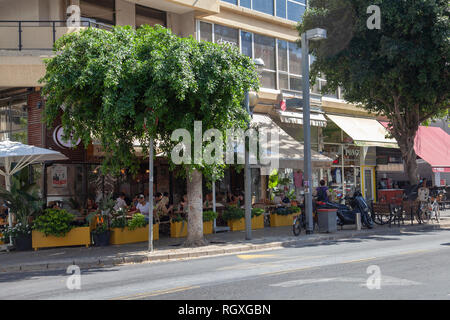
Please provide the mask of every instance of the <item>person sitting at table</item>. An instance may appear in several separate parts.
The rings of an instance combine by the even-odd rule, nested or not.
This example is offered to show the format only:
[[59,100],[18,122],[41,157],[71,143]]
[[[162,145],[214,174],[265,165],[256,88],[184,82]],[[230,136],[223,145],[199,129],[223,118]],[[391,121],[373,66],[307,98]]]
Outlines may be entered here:
[[116,211],[119,211],[121,209],[125,210],[129,207],[128,206],[125,201],[125,198],[126,196],[124,192],[120,192],[119,195],[120,196],[116,199],[116,203],[114,207],[112,208]]
[[163,197],[163,195],[159,192],[157,192],[155,197],[156,203],[154,210],[154,213],[157,218],[157,221],[166,221],[170,220],[170,218],[169,214],[172,210],[173,206],[169,205],[169,198],[167,197]]
[[241,192],[240,192],[236,194],[235,197],[238,200],[236,201],[237,207],[240,207],[244,205],[244,194]]
[[235,196],[231,193],[227,191],[226,200],[227,203],[230,204],[236,204],[237,200]]
[[95,203],[93,199],[89,197],[87,200],[87,212],[88,214],[92,212],[95,212],[98,208],[97,204]]
[[138,203],[136,206],[136,210],[128,212],[132,215],[138,213],[144,214],[143,215],[146,217],[147,223],[149,219],[150,203],[146,201],[144,195],[142,194],[141,193],[138,197]]
[[178,212],[183,214],[188,212],[188,201],[187,194],[184,194],[181,200],[180,200],[178,208]]
[[211,208],[212,206],[212,193],[210,193],[205,195],[205,200],[203,204],[203,207],[206,208]]

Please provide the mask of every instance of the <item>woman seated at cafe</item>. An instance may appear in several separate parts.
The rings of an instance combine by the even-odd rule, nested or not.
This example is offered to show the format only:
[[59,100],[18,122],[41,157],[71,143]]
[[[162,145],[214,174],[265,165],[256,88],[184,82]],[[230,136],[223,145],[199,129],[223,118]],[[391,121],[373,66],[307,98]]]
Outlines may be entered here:
[[188,201],[187,194],[184,194],[182,198],[179,203],[178,208],[177,214],[178,213],[182,214],[182,215],[187,213],[188,209]]
[[154,214],[156,215],[157,219],[157,221],[166,221],[170,220],[170,214],[173,210],[173,205],[169,205],[169,198],[167,193],[167,196],[163,196],[160,192],[157,192],[155,197],[156,203],[154,210]]

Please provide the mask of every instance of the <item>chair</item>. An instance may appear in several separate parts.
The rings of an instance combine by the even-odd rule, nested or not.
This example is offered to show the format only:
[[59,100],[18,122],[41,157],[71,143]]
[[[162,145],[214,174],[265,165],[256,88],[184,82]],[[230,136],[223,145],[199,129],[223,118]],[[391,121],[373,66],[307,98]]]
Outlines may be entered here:
[[375,222],[381,225],[389,223],[392,217],[392,212],[389,204],[387,203],[373,203],[372,206],[373,213]]
[[391,227],[391,224],[394,223],[398,222],[398,226],[400,226],[400,222],[402,222],[404,225],[403,212],[402,206],[397,205],[393,203],[392,202],[389,206],[390,214],[389,227]]
[[402,213],[403,211],[405,218],[408,214],[410,216],[410,220],[412,225],[414,224],[414,215],[418,210],[419,206],[418,201],[404,200],[402,203]]

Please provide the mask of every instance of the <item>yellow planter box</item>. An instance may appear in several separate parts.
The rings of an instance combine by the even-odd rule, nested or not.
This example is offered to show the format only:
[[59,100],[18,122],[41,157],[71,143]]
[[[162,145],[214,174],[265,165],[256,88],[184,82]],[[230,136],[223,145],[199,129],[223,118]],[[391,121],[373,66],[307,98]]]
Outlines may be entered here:
[[[230,227],[230,231],[238,231],[245,230],[245,218],[242,218],[238,220],[232,220],[227,222],[228,226]],[[261,215],[257,217],[253,217],[251,220],[252,229],[259,229],[264,228],[264,217],[265,216]]]
[[0,233],[0,245],[4,244],[4,242],[2,240],[3,234]]
[[292,213],[294,214],[282,215],[274,214],[270,214],[270,225],[271,227],[290,226],[293,224],[293,217],[296,215],[298,215],[298,213]]
[[90,227],[76,227],[69,231],[64,237],[48,236],[38,231],[34,230],[32,232],[32,247],[36,250],[39,248],[52,247],[71,246],[84,245],[87,247],[91,244]]
[[262,213],[260,216],[254,217],[252,219],[252,229],[260,229],[264,228],[264,216]]
[[212,234],[213,232],[213,221],[209,221],[207,222],[203,222],[203,234]]
[[173,238],[187,237],[187,226],[188,222],[186,221],[182,221],[180,222],[171,222],[170,225],[170,236]]
[[[122,228],[112,228],[110,238],[110,244],[114,245],[121,244],[134,243],[141,242],[145,242],[149,240],[149,227],[148,225],[144,227],[138,228],[129,231],[128,227]],[[159,240],[159,224],[153,224],[153,240]]]

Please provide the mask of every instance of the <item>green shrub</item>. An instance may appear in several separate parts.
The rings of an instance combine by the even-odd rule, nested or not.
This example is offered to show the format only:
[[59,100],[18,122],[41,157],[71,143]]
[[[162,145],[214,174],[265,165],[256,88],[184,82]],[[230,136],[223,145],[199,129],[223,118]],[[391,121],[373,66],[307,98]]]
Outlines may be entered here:
[[225,221],[238,220],[245,217],[245,211],[242,209],[235,206],[230,206],[228,207],[227,207],[222,216],[222,217]]
[[296,206],[291,206],[290,208],[290,212],[293,213],[298,213],[302,210],[298,207]]
[[137,228],[145,227],[146,226],[148,222],[146,221],[145,216],[139,213],[136,214],[135,213],[130,221],[128,221],[128,226],[129,230],[133,230]]
[[218,216],[216,212],[212,211],[204,211],[203,214],[203,222],[207,222],[212,221],[218,217],[216,216]]
[[122,228],[122,229],[126,227],[127,225],[127,220],[125,216],[120,216],[113,218],[111,222],[111,228]]
[[74,218],[74,216],[65,210],[53,209],[46,209],[43,214],[34,220],[33,229],[43,233],[47,236],[52,235],[58,237],[64,237],[73,227],[71,224]]
[[264,213],[264,209],[260,208],[252,208],[251,215],[253,217],[257,217]]
[[186,218],[182,217],[179,213],[176,217],[171,218],[171,222],[179,222],[186,221]]

